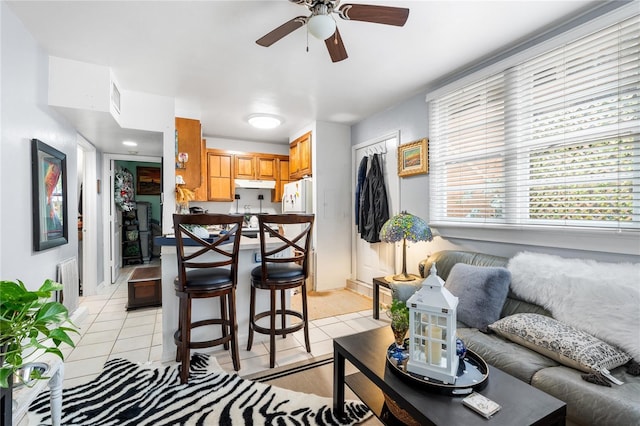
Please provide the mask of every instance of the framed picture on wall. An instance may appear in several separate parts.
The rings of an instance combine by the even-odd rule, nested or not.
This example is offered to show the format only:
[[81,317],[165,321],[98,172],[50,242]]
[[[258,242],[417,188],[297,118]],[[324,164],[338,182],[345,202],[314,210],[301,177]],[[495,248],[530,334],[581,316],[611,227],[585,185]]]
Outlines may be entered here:
[[161,171],[160,167],[149,167],[139,166],[136,168],[137,180],[137,195],[161,195]]
[[428,173],[428,139],[425,138],[420,140],[402,145],[398,146],[398,176],[403,177]]
[[32,195],[33,227],[33,242],[35,251],[40,251],[68,243],[67,202],[66,155],[52,147],[37,139],[32,139]]

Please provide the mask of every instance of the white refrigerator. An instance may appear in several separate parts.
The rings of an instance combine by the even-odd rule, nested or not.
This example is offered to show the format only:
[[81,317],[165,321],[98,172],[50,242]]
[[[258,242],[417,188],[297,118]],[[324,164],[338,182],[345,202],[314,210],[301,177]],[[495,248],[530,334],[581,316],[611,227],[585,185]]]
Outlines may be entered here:
[[284,188],[282,202],[282,213],[300,213],[309,214],[313,213],[312,180],[311,178],[304,178],[304,179],[292,182],[284,185]]
[[[302,214],[313,214],[312,178],[304,178],[304,179],[292,182],[284,185],[284,189],[282,203],[282,214],[291,214],[295,213]],[[314,245],[315,235],[311,244],[312,245],[309,262],[310,274],[307,283],[307,292],[311,291],[315,289],[316,263]],[[284,226],[285,236],[291,237],[300,234],[303,224],[293,224]]]

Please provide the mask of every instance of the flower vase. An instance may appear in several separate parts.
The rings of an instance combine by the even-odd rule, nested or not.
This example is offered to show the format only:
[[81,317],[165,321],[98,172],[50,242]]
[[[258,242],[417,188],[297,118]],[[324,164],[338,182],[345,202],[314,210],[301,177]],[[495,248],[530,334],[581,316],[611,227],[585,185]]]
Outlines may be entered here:
[[392,321],[391,326],[394,336],[395,343],[395,347],[393,351],[392,357],[397,360],[398,364],[402,363],[408,356],[404,350],[404,341],[406,334],[408,330],[408,326],[403,324],[402,325],[396,324]]

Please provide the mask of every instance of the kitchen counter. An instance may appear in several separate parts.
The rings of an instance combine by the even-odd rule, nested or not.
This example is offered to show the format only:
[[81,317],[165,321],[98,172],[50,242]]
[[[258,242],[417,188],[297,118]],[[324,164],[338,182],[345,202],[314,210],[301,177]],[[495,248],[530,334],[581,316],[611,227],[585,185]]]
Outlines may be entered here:
[[[178,299],[175,292],[173,283],[178,274],[175,237],[171,236],[155,237],[155,244],[161,245],[162,273],[162,342],[163,346],[162,355],[162,361],[175,360],[176,348],[173,337],[178,325]],[[250,277],[251,270],[260,264],[256,259],[256,255],[260,254],[260,239],[241,236],[238,269],[238,281],[236,291],[236,313],[238,324],[238,342],[239,348],[246,347],[248,335],[249,321]],[[220,315],[220,306],[218,298],[193,300],[192,311],[192,321],[195,321]],[[214,337],[210,333],[215,332],[215,336],[220,336],[219,330],[212,327],[202,327],[192,330],[192,340],[208,340]],[[269,309],[269,293],[265,291],[258,291],[256,299],[256,312]],[[267,247],[275,247],[280,240],[276,238],[267,238]],[[256,333],[253,342],[266,341],[268,336]],[[290,294],[286,293],[286,306],[290,308]],[[218,350],[222,347],[215,347],[203,350]]]

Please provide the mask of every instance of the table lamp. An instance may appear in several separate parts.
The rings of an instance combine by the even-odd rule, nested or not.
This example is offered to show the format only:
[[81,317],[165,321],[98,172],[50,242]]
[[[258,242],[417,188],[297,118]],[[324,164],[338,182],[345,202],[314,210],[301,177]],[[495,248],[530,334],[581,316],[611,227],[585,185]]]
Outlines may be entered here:
[[428,225],[422,219],[404,211],[389,219],[382,227],[380,233],[380,237],[381,241],[394,243],[402,241],[403,245],[402,264],[402,273],[393,276],[393,280],[402,282],[413,281],[420,278],[419,276],[407,274],[406,269],[406,241],[416,242],[421,241],[430,241],[434,238]]

